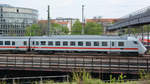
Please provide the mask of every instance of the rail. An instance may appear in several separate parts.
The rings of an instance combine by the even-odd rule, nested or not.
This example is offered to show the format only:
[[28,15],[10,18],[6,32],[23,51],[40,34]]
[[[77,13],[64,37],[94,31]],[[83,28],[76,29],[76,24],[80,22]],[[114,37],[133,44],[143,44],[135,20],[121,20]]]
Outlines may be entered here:
[[76,57],[52,56],[15,56],[4,56],[0,55],[0,69],[17,70],[24,70],[41,71],[59,71],[66,72],[79,71],[82,69],[84,69],[89,72],[104,73],[126,73],[137,74],[140,72],[138,71],[144,70],[145,72],[149,72],[150,70],[150,58],[148,57],[111,57],[112,56],[108,57],[89,57],[83,56],[85,57]]

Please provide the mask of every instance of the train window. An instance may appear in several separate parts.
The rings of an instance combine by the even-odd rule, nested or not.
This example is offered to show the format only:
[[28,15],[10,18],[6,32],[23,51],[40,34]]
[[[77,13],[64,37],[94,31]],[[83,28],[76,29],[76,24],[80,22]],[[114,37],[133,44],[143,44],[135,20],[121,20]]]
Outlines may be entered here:
[[107,46],[107,42],[102,42],[102,46]]
[[0,45],[3,45],[3,41],[0,41]]
[[15,41],[12,41],[12,45],[15,45]]
[[94,42],[94,46],[99,46],[99,42]]
[[5,45],[10,45],[10,41],[5,41]]
[[41,45],[46,45],[46,41],[41,41]]
[[133,41],[134,44],[138,44],[138,42],[137,41]]
[[83,42],[78,42],[78,46],[83,46]]
[[66,41],[64,41],[63,44],[63,46],[68,46],[68,42]]
[[91,42],[86,42],[86,46],[91,46]]
[[124,46],[124,42],[118,42],[118,46]]
[[70,46],[75,46],[75,42],[71,41],[73,42],[70,42]]
[[33,40],[32,45],[34,45],[35,44]]
[[60,46],[60,41],[56,41],[55,45],[56,43],[56,46]]
[[52,41],[48,41],[48,44],[49,46],[53,46],[53,42]]
[[112,46],[114,46],[114,42],[112,42]]
[[39,45],[39,43],[40,42],[36,41],[36,45]]
[[27,45],[27,42],[25,41],[22,43],[25,45]]

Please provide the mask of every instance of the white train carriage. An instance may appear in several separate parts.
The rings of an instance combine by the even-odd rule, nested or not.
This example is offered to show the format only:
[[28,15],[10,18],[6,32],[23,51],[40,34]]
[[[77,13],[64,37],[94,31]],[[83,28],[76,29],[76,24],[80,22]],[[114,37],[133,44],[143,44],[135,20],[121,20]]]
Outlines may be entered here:
[[22,52],[26,52],[28,49],[29,44],[28,46],[29,38],[30,37],[10,37],[6,36],[4,37],[0,37],[0,51],[6,51],[17,52],[21,53]]
[[42,37],[31,37],[30,42],[30,47],[32,51],[40,52],[51,53],[63,51],[69,51],[88,52],[101,52],[112,53],[116,52],[125,53],[131,53],[144,54],[146,52],[146,48],[142,45],[140,41],[133,37],[128,37],[110,36],[100,36],[94,35],[96,36],[85,35],[79,36],[81,35],[75,35],[71,36],[63,35],[65,36],[57,35],[59,36]]

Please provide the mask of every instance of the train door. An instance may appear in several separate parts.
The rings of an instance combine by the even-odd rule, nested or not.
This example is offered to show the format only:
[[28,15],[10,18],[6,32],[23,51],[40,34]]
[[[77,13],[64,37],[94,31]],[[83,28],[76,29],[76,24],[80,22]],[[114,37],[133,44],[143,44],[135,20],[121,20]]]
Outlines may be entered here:
[[115,46],[115,41],[110,41],[110,53],[113,52],[115,52],[116,44]]
[[31,51],[34,51],[36,46],[35,45],[35,40],[33,39],[30,40],[30,45]]

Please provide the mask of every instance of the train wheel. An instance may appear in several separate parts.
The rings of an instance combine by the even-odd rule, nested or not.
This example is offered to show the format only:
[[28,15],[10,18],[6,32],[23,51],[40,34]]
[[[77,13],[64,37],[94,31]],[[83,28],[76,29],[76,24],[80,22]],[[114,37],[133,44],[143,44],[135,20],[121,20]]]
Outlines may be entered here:
[[138,56],[140,55],[136,52],[120,52],[120,55],[123,56]]
[[11,51],[11,53],[16,54],[25,54],[27,52],[23,51]]
[[54,54],[56,52],[52,51],[48,51],[48,54]]
[[54,54],[54,51],[36,51],[40,54]]

